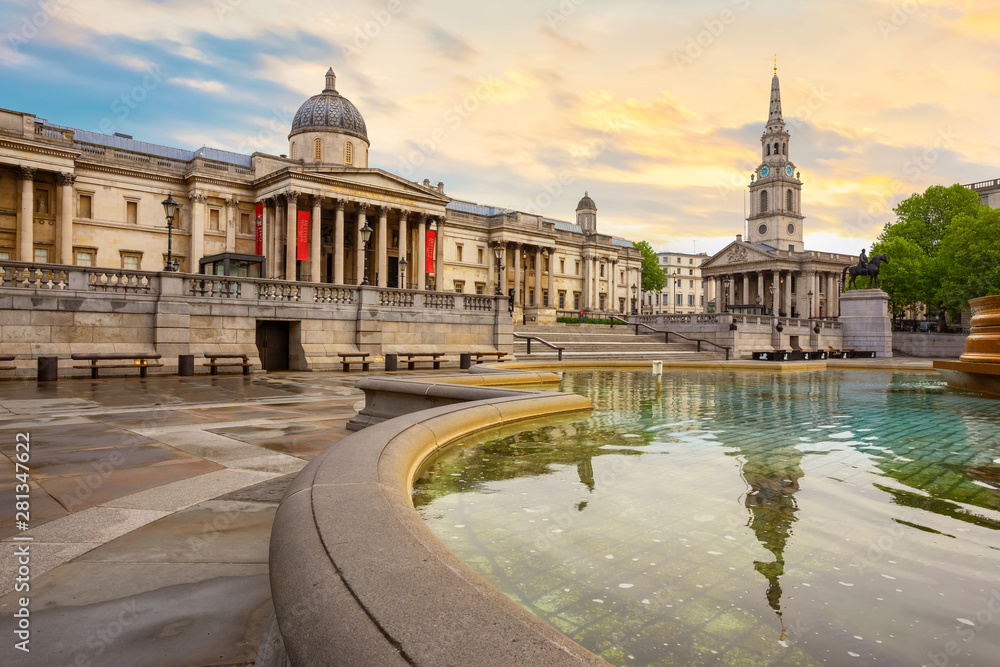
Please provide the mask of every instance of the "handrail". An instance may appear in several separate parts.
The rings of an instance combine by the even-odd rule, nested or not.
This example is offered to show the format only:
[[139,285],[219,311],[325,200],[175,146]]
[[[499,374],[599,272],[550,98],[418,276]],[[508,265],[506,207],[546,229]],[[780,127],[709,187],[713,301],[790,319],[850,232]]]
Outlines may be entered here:
[[634,325],[636,329],[636,335],[639,335],[639,327],[641,326],[653,333],[664,333],[664,343],[669,343],[669,335],[673,335],[689,341],[697,343],[697,351],[701,353],[701,345],[703,342],[714,346],[725,351],[726,357],[729,361],[731,348],[720,345],[707,339],[693,338],[684,335],[673,331],[657,329],[647,324],[639,322],[629,322],[614,315],[612,320],[617,319],[624,322],[629,325]]
[[558,361],[562,361],[562,356],[564,348],[555,345],[536,336],[532,336],[515,333],[513,333],[513,337],[527,340],[527,354],[531,355],[531,341],[535,340],[544,345],[558,352]]

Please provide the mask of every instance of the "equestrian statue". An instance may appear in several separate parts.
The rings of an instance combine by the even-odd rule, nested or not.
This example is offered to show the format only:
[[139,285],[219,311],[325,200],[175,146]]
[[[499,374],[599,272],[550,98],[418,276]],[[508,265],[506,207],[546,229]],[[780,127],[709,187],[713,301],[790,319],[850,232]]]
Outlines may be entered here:
[[[867,276],[871,278],[870,286],[873,288],[878,288],[878,276],[881,263],[890,263],[885,253],[880,253],[872,257],[870,261],[867,258],[864,249],[860,253],[858,265],[845,267],[842,274],[842,282],[845,290],[856,286],[855,281],[858,276]],[[850,280],[845,283],[848,272],[850,275]]]

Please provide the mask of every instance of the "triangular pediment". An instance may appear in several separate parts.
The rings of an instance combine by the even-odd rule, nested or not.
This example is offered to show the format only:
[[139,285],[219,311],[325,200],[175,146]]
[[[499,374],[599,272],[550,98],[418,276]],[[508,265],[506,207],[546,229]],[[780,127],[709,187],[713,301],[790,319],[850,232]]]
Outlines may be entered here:
[[444,213],[444,207],[452,200],[434,187],[424,187],[393,174],[379,169],[318,169],[314,171],[297,172],[291,175],[293,180],[308,181],[308,185],[302,182],[302,190],[318,188],[323,194],[332,198],[363,202],[378,206],[382,205],[407,209]]
[[750,263],[775,260],[775,256],[757,246],[741,241],[735,240],[702,264],[702,269],[738,265],[744,265]]

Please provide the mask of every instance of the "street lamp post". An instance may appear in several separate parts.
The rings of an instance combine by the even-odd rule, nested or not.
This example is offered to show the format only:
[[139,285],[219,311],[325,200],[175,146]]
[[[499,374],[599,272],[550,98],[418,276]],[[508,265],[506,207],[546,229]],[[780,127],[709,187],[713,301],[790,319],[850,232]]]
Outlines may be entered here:
[[723,280],[724,292],[724,307],[723,312],[728,312],[729,300],[729,294],[730,280],[728,276]]
[[676,308],[675,306],[676,302],[676,290],[677,286],[676,275],[676,271],[673,271],[671,277],[672,286],[671,303],[671,313],[676,313]]
[[405,280],[406,268],[408,263],[404,255],[399,261],[398,264],[400,272],[400,289],[406,289],[406,284]]
[[631,310],[633,315],[637,315],[636,301],[638,288],[634,282],[631,287],[632,297],[632,305]]
[[497,274],[495,296],[502,296],[501,285],[501,271],[505,267],[501,266],[504,252],[504,245],[499,241],[492,245],[496,260],[496,266]]
[[841,296],[843,292],[844,288],[844,279],[842,278],[838,280],[838,287],[839,289],[837,298],[838,308],[838,319],[841,315],[841,306],[840,308],[841,300]]
[[172,230],[173,224],[179,205],[176,201],[172,199],[172,194],[168,192],[168,198],[162,202],[164,209],[167,224],[168,234],[168,249],[166,265],[163,271],[175,272],[179,270],[179,263],[176,264],[172,258]]
[[775,300],[777,291],[775,285],[772,284],[769,290],[771,297],[771,315],[774,316],[776,311],[776,304]]
[[368,275],[368,267],[370,247],[370,240],[373,230],[366,221],[364,226],[360,231],[361,240],[363,244],[364,260],[364,273],[361,285],[365,286],[369,286]]
[[812,306],[814,293],[810,290],[807,294],[809,306],[809,310],[806,319],[812,319],[813,315],[813,308]]

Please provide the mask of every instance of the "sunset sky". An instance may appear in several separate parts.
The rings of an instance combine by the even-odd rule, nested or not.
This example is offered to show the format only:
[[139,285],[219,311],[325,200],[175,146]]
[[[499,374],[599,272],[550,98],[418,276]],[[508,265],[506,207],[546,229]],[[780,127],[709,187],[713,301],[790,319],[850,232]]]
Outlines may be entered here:
[[649,242],[659,250],[716,252],[744,229],[743,203],[750,173],[760,161],[760,138],[767,115],[773,60],[777,54],[784,114],[791,136],[788,155],[802,173],[806,248],[856,253],[874,239],[900,199],[933,185],[1000,179],[1000,3],[982,0],[710,0],[695,2],[652,0],[509,0],[499,3],[404,0],[303,1],[277,0],[7,0],[0,5],[0,107],[29,112],[59,125],[132,135],[140,140],[191,149],[205,145],[233,151],[287,153],[290,121],[301,102],[322,89],[325,69],[336,69],[338,90],[359,107],[372,142],[370,164],[417,181],[443,181],[450,197],[572,220],[576,203],[587,190],[599,206],[599,231]]

